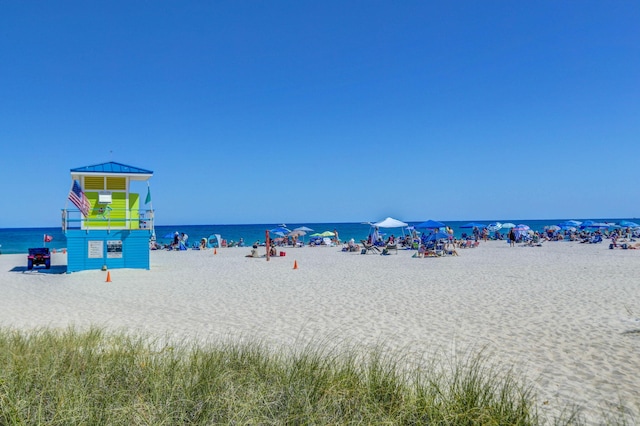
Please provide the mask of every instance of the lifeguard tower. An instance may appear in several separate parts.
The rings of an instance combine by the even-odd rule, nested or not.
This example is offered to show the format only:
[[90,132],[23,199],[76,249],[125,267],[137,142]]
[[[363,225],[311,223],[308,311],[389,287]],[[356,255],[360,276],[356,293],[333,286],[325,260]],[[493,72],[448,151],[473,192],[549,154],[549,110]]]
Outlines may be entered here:
[[[154,218],[148,181],[154,175],[151,171],[114,162],[106,163],[71,169],[72,186],[68,196],[75,208],[62,209],[62,228],[67,240],[67,273],[85,270],[126,268],[149,269],[149,241],[154,232]],[[145,208],[141,208],[140,193],[133,192],[137,186],[146,191]]]

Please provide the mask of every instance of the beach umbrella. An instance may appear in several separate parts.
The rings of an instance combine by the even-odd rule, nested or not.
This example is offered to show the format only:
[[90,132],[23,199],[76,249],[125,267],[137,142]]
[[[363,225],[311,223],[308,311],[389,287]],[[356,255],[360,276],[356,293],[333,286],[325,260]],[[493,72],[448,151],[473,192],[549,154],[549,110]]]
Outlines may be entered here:
[[494,222],[487,225],[487,229],[492,232],[495,232],[501,229],[502,228],[502,224],[499,222]]
[[309,232],[314,230],[306,231],[302,229],[302,228],[311,229],[306,227],[301,227],[301,228],[297,228],[288,234],[288,236],[296,237],[302,237],[303,245],[304,243],[304,236]]
[[623,227],[635,228],[639,228],[640,226],[640,224],[630,221],[622,221],[618,223],[620,224],[619,225]]
[[300,226],[302,227],[295,228],[294,231],[312,232],[314,231],[314,230],[310,228],[305,226]]
[[438,221],[431,220],[427,220],[427,221],[421,223],[414,226],[415,228],[420,229],[435,229],[444,228],[447,226],[443,223]]
[[565,221],[560,223],[557,225],[562,227],[564,226],[573,227],[577,227],[581,225],[582,223],[582,222],[575,220],[567,220]]
[[519,224],[513,228],[513,230],[518,236],[522,236],[526,234],[529,234],[530,228],[528,225],[523,224]]
[[389,217],[388,217],[382,221],[373,224],[373,226],[376,226],[380,228],[403,228],[407,226],[408,226],[408,224],[399,220]]
[[502,226],[502,228],[508,229],[513,228],[517,227],[516,226],[515,224],[511,223],[503,223]]
[[336,235],[333,232],[329,231],[325,231],[318,235],[324,237],[332,237]]
[[285,227],[280,226],[269,230],[270,235],[271,234],[275,234],[281,236],[283,236],[291,232],[290,230]]
[[545,226],[544,229],[546,230],[557,231],[563,228],[559,227],[561,226],[555,225],[551,225],[549,226]]

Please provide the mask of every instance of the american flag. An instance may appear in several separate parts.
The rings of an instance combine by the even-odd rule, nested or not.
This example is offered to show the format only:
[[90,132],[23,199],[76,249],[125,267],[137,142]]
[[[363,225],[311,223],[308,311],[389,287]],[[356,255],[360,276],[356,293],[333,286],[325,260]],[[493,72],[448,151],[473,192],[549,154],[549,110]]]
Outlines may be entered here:
[[89,213],[90,207],[90,203],[81,188],[77,180],[74,180],[73,186],[69,194],[68,198],[81,212],[86,218]]
[[53,236],[45,234],[44,235],[43,239],[45,243],[47,242],[51,242],[53,240]]

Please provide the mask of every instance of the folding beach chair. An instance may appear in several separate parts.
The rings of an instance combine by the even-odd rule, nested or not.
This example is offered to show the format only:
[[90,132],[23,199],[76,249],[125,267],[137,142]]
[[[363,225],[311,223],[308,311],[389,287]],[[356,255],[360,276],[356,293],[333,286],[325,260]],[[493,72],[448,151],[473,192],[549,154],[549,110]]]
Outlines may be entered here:
[[366,254],[370,252],[376,254],[376,253],[380,253],[382,251],[378,247],[372,244],[370,244],[365,240],[361,240],[361,241],[363,248],[361,252],[361,254]]

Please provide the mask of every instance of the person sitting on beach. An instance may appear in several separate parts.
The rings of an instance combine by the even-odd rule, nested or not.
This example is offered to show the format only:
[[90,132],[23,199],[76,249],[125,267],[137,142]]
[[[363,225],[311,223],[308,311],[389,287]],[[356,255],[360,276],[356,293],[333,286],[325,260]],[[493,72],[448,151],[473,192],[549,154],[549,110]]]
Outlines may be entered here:
[[453,242],[449,241],[450,242],[447,242],[444,248],[445,252],[449,255],[458,256],[458,254],[455,248],[455,244]]
[[360,251],[360,247],[357,243],[356,245],[354,238],[350,239],[347,245],[348,251],[351,252],[358,252]]
[[277,256],[277,250],[274,244],[272,242],[272,244],[269,251],[270,256]]
[[256,244],[255,243],[252,247],[251,253],[250,254],[245,256],[245,257],[249,257],[254,258],[260,257],[258,250],[258,245]]
[[200,248],[201,250],[205,250],[207,247],[207,240],[206,238],[202,238],[200,241]]

